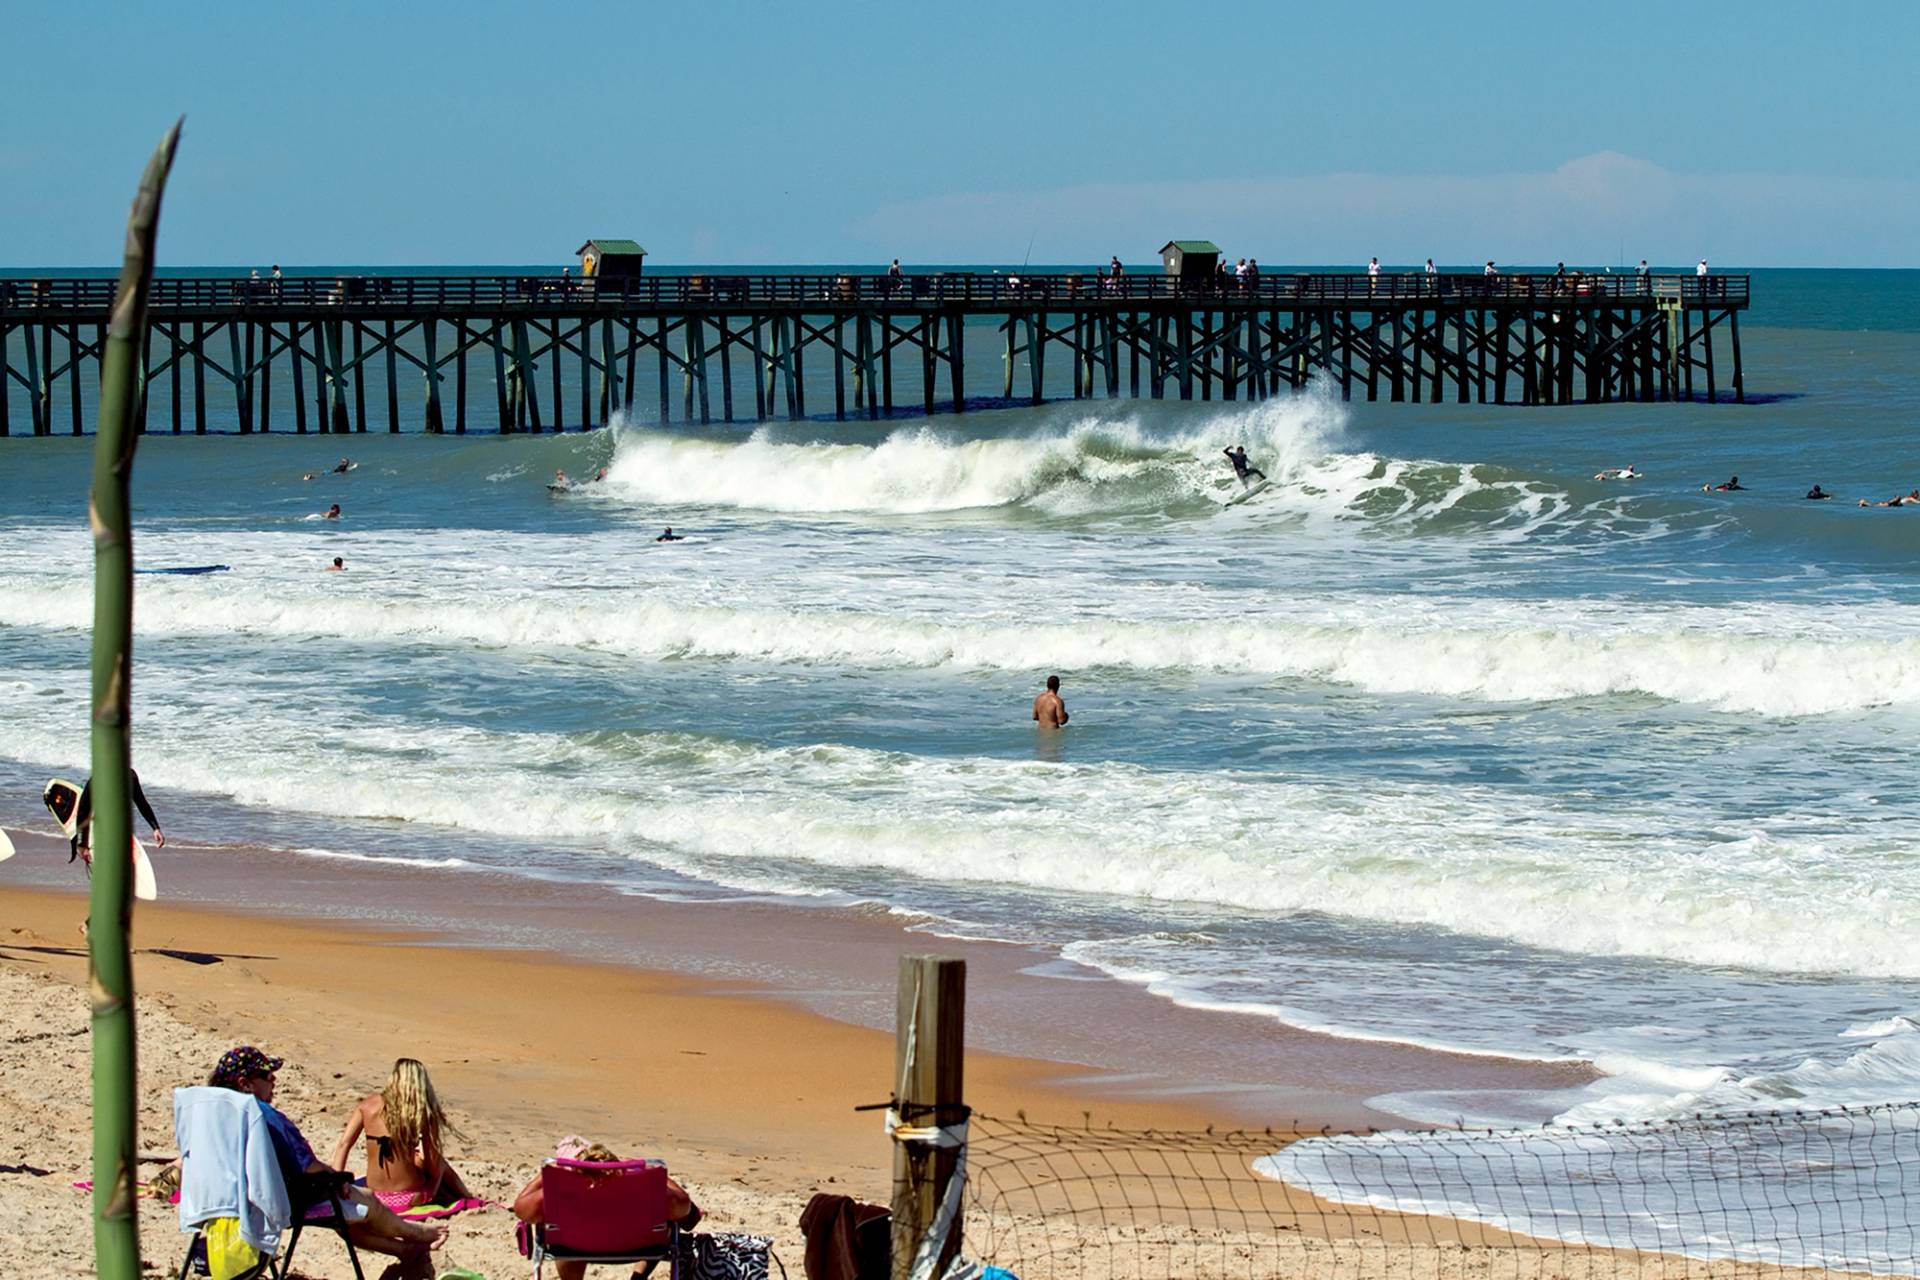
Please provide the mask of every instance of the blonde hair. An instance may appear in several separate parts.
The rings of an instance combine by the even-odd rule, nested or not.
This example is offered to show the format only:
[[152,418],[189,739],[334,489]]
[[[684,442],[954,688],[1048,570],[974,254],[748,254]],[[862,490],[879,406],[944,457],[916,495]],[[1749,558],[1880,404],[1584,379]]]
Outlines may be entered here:
[[387,1086],[381,1091],[386,1129],[395,1147],[410,1153],[418,1148],[436,1159],[442,1151],[442,1131],[463,1137],[447,1119],[424,1065],[410,1057],[395,1060]]
[[593,1163],[619,1163],[619,1157],[603,1144],[596,1142],[585,1146],[575,1158],[577,1161]]

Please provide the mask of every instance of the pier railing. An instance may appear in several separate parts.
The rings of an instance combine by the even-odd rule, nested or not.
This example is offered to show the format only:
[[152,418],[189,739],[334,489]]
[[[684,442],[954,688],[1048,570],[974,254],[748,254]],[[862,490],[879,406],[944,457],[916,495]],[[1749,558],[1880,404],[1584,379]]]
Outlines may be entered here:
[[[611,310],[743,306],[973,306],[1013,309],[1123,302],[1218,302],[1225,306],[1326,304],[1345,307],[1443,305],[1611,304],[1641,299],[1691,306],[1745,307],[1750,293],[1747,275],[1520,274],[1292,273],[1194,279],[1145,274],[932,272],[897,276],[836,273],[759,275],[717,273],[634,277],[381,275],[163,278],[153,281],[150,307],[160,312],[314,310],[324,308],[520,307]],[[114,280],[87,278],[0,279],[0,313],[105,313],[111,308]]]

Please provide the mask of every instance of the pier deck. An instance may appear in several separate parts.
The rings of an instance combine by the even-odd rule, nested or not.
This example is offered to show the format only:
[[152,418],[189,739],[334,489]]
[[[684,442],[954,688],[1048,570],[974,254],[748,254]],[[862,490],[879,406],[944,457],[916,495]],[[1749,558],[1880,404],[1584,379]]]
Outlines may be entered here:
[[[366,431],[368,386],[384,391],[387,430],[402,430],[401,373],[420,378],[418,425],[429,432],[468,429],[469,356],[491,363],[495,418],[503,431],[592,426],[634,410],[639,387],[651,381],[660,421],[673,420],[671,382],[679,376],[681,420],[739,420],[750,388],[753,419],[808,417],[808,355],[838,418],[892,414],[901,389],[926,413],[967,408],[967,332],[986,327],[1003,399],[1044,400],[1049,356],[1067,366],[1074,398],[1262,399],[1326,378],[1348,399],[1534,405],[1694,399],[1719,400],[1715,333],[1730,356],[1730,393],[1745,400],[1738,317],[1750,299],[1746,275],[1264,274],[1255,281],[1079,274],[714,274],[601,279],[547,276],[332,276],[160,278],[153,282],[145,388],[165,383],[171,430],[207,430],[209,376],[240,432],[273,430],[276,401],[295,431]],[[31,433],[81,432],[115,286],[111,279],[0,279],[0,435],[11,434],[17,385]],[[450,416],[440,386],[451,375],[454,402]]]

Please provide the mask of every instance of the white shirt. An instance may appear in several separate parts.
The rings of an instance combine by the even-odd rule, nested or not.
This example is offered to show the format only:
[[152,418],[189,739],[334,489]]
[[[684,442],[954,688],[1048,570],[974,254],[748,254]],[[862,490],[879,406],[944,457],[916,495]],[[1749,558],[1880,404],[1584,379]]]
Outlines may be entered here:
[[1428,275],[1437,275],[1438,271],[1436,266],[1431,259],[1427,261],[1424,272]]
[[1483,275],[1490,277],[1498,274],[1497,270],[1493,264],[1489,264],[1484,268]]
[[1709,275],[1707,260],[1701,260],[1696,269],[1696,275],[1703,277]]
[[1378,276],[1380,268],[1376,258],[1370,262],[1368,269],[1368,276],[1373,277]]

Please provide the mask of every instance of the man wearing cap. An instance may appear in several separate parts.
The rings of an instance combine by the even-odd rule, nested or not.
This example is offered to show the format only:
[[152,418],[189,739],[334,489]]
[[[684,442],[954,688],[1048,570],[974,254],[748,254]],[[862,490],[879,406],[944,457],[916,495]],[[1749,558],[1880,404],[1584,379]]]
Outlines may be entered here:
[[[284,1171],[292,1173],[329,1174],[338,1172],[317,1159],[310,1145],[291,1120],[272,1105],[278,1072],[284,1062],[251,1045],[241,1045],[222,1054],[207,1083],[253,1096],[259,1103]],[[348,1235],[356,1247],[409,1260],[422,1258],[427,1250],[438,1248],[447,1238],[448,1228],[442,1223],[416,1222],[401,1218],[359,1184],[346,1186],[341,1197],[346,1213]]]

